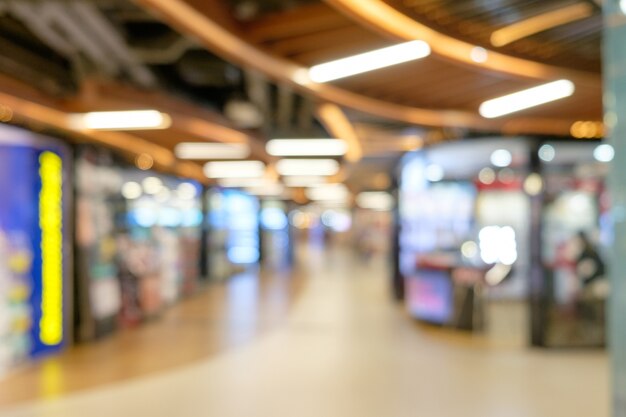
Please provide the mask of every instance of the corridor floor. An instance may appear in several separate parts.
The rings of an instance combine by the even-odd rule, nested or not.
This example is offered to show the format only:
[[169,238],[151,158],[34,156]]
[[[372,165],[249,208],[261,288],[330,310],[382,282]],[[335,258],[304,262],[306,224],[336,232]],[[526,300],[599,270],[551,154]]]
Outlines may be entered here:
[[[599,351],[544,351],[498,344],[465,335],[455,335],[416,326],[399,307],[390,303],[384,262],[360,263],[346,251],[307,251],[296,277],[241,277],[177,306],[160,321],[146,325],[147,330],[116,336],[99,344],[70,351],[47,370],[45,363],[0,382],[0,417],[194,417],[207,416],[352,417],[554,417],[562,416],[609,417],[607,356]],[[98,358],[102,378],[90,375],[93,358]],[[18,401],[12,401],[8,392],[31,390]],[[207,309],[210,302],[221,304],[219,309]],[[146,363],[134,366],[142,357]]]

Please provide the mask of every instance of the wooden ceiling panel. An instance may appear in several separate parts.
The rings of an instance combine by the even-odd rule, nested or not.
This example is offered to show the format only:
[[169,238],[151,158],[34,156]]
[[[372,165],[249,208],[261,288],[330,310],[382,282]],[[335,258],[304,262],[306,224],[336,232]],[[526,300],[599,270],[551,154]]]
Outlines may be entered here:
[[303,6],[286,12],[278,13],[268,16],[243,26],[243,34],[250,40],[256,43],[260,43],[269,42],[318,33],[328,30],[336,29],[350,25],[351,21],[344,16],[336,12],[324,3],[314,3],[314,4]]

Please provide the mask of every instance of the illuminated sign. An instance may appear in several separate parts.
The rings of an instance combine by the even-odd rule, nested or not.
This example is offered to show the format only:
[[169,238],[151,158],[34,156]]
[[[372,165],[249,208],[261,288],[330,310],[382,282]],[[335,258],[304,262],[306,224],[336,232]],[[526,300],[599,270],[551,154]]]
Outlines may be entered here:
[[61,157],[51,151],[46,151],[39,156],[41,187],[39,197],[39,220],[41,232],[41,315],[39,323],[39,336],[42,343],[47,346],[55,346],[61,344],[63,337],[63,202],[63,163]]

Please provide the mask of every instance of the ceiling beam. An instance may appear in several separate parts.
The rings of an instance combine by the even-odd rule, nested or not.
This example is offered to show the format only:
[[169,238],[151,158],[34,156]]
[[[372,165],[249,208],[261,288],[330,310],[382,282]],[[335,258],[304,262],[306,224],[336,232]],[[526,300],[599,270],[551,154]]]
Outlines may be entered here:
[[343,139],[348,144],[348,150],[344,158],[349,163],[356,163],[362,159],[363,155],[363,148],[359,137],[353,125],[340,107],[330,103],[325,103],[318,106],[316,112],[318,119],[333,138]]
[[[463,127],[478,130],[501,131],[511,119],[484,119],[474,112],[449,110],[439,111],[413,107],[391,103],[354,93],[329,84],[318,84],[302,78],[302,74],[306,74],[308,70],[286,59],[275,56],[237,36],[206,16],[199,13],[181,0],[136,0],[139,4],[156,11],[175,27],[187,34],[195,37],[209,49],[223,58],[243,67],[255,69],[262,72],[275,81],[289,83],[298,91],[311,95],[321,100],[384,118],[412,124],[431,126]],[[568,119],[524,118],[523,129],[517,133],[538,134],[569,135],[569,128],[574,121]],[[547,75],[544,70],[540,73]]]
[[490,39],[493,46],[497,47],[501,47],[522,39],[542,32],[550,29],[590,17],[594,12],[594,7],[588,3],[576,3],[565,7],[561,7],[529,18],[499,29],[493,32]]
[[[292,10],[273,14],[253,22],[246,25],[244,32],[247,39],[257,43],[266,42],[271,42],[287,38],[306,35],[353,25],[349,19],[342,15],[337,13],[330,7],[322,3],[306,5]],[[216,17],[210,14],[204,14],[213,18]]]

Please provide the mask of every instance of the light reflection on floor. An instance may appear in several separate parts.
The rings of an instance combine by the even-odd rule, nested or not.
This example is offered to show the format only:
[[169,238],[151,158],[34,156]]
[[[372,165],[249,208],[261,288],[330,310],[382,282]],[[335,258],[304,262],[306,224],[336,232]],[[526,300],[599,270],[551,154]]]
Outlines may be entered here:
[[[50,402],[35,402],[1,413],[0,417],[76,417],[145,416],[156,417],[237,416],[414,417],[534,417],[579,416],[608,417],[608,373],[606,355],[600,352],[550,352],[514,347],[496,347],[462,335],[449,337],[417,327],[401,309],[389,302],[389,292],[384,259],[358,263],[353,254],[335,249],[331,252],[316,251],[304,254],[303,285],[293,305],[269,331],[253,333],[249,322],[262,327],[269,317],[263,313],[254,318],[265,298],[280,297],[282,281],[273,281],[271,285],[257,285],[253,276],[242,276],[222,295],[227,301],[224,326],[240,336],[247,335],[250,339],[218,353],[162,373],[93,389]],[[198,340],[190,338],[178,341],[181,349]],[[283,290],[289,300],[294,300],[293,292]],[[194,314],[204,314],[197,305]]]

